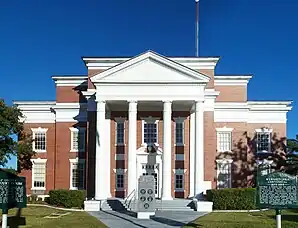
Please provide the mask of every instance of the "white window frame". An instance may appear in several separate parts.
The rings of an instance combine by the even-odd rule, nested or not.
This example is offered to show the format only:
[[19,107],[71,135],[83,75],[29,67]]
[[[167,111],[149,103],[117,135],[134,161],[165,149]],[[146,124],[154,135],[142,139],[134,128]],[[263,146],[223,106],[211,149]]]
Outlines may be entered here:
[[[71,132],[71,139],[70,137],[71,143],[70,152],[85,152],[86,142],[86,128],[82,127],[76,127],[78,128],[71,127],[69,128]],[[73,133],[76,132],[78,133],[78,138],[80,133],[80,132],[84,134],[84,141],[83,148],[80,149],[79,147],[80,145],[78,140],[78,149],[74,149],[73,146]]]
[[[174,191],[177,192],[184,192],[185,190],[185,175],[186,169],[173,169],[174,175]],[[183,179],[182,184],[182,188],[176,188],[176,175],[182,175]]]
[[[115,174],[115,191],[124,191],[125,187],[125,181],[126,177],[125,179],[125,174],[127,170],[128,169],[124,169],[118,168],[120,169],[113,169],[113,170]],[[117,181],[117,177],[118,173],[119,175],[123,175],[123,188],[118,188],[117,185],[118,179]]]
[[[33,135],[33,140],[32,144],[33,150],[34,151],[38,153],[43,153],[47,151],[47,132],[48,128],[43,128],[40,127],[36,128],[31,128],[31,130],[33,134],[32,137]],[[38,133],[44,133],[45,135],[45,150],[36,150],[35,147],[35,134]]]
[[[75,158],[77,159],[69,159],[70,165],[70,188],[68,189],[73,190],[78,190],[78,188],[77,187],[73,187],[73,171],[72,173],[73,167],[74,165],[83,164],[83,168],[84,172],[85,175],[86,170],[86,166],[85,159],[81,159]],[[83,189],[85,189],[85,176],[84,174],[83,177]]]
[[[185,146],[185,121],[186,117],[177,117],[175,118],[174,119],[175,124],[174,127],[174,136],[175,144],[173,145],[178,146]],[[183,125],[182,139],[182,143],[177,143],[176,140],[176,123],[182,123]]]
[[228,164],[229,166],[229,172],[228,170],[230,177],[229,175],[228,188],[231,188],[232,186],[232,166],[233,160],[231,159],[218,159],[217,161],[216,159],[217,169],[217,180],[216,187],[219,188],[218,179],[218,178],[220,174],[220,172],[218,166],[220,164]]
[[[257,153],[271,153],[271,145],[272,135],[273,129],[268,128],[264,127],[265,128],[255,129],[256,135],[256,145],[255,145],[256,147]],[[269,134],[268,150],[269,151],[258,151],[258,135],[259,133],[268,134]]]
[[175,154],[175,160],[178,161],[184,161],[184,154]]
[[159,118],[155,117],[154,117],[148,116],[150,117],[142,118],[142,144],[143,146],[147,146],[147,143],[144,142],[144,126],[146,122],[147,125],[147,123],[151,124],[150,123],[156,124],[156,130],[157,128],[156,137],[156,141],[155,145],[159,145],[158,141],[159,133],[158,135],[159,131]]
[[[221,128],[216,128],[217,148],[217,152],[221,153],[224,152],[232,152],[233,145],[232,144],[232,133],[234,129],[235,128],[228,128],[225,126]],[[230,149],[226,151],[222,151],[220,148],[220,139],[219,134],[221,133],[225,133],[230,134]]]
[[[32,169],[31,174],[32,172],[32,177],[31,190],[46,190],[46,173],[47,175],[46,169],[47,169],[46,165],[47,159],[44,159],[39,158],[35,159],[31,159],[32,165]],[[34,187],[34,179],[35,181],[34,174],[34,170],[35,164],[44,164],[45,166],[45,187]]]
[[259,166],[265,165],[269,166],[269,171],[268,169],[269,173],[263,174],[266,175],[272,172],[272,165],[274,161],[273,160],[269,160],[265,159],[263,160],[258,160],[256,161],[259,169]]
[[[125,144],[125,130],[126,126],[125,125],[125,121],[126,119],[121,117],[117,117],[116,119],[115,117],[115,146],[124,146]],[[118,143],[117,132],[117,127],[118,123],[123,123],[124,127],[123,138],[123,143]]]

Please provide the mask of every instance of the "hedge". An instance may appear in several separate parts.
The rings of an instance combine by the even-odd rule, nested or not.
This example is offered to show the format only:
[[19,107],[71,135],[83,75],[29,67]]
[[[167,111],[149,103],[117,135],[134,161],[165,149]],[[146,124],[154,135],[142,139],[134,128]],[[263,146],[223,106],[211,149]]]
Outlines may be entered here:
[[213,209],[218,210],[249,210],[256,209],[255,202],[256,189],[254,188],[232,188],[228,189],[215,189],[207,190],[207,200],[213,202]]
[[46,201],[50,204],[52,205],[65,207],[68,208],[83,208],[84,202],[86,196],[86,192],[81,190],[52,190],[50,191],[49,192],[49,196]]

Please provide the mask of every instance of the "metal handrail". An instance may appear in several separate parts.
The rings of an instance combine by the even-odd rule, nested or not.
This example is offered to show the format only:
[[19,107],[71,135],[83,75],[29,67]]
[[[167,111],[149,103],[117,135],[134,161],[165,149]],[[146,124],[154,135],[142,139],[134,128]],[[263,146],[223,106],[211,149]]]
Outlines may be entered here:
[[130,208],[131,203],[135,196],[135,189],[128,195],[129,196],[125,199],[124,204],[127,205],[128,208]]

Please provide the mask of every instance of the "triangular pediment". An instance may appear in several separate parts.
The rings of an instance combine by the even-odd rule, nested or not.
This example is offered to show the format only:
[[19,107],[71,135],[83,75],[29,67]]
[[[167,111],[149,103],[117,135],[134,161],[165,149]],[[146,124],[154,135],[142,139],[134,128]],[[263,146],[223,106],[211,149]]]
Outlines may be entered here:
[[92,83],[208,83],[209,77],[198,72],[185,66],[173,61],[167,58],[150,51],[147,52],[120,64],[96,75],[91,78]]

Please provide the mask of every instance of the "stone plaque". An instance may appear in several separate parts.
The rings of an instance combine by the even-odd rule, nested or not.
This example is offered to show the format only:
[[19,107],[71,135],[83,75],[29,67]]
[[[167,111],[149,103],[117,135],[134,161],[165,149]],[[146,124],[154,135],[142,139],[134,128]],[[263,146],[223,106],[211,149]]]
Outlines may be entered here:
[[25,177],[20,177],[18,176],[3,170],[0,170],[0,205],[2,209],[3,210],[7,210],[13,208],[22,208],[26,207],[27,200],[26,193],[26,181]]
[[154,176],[150,175],[145,175],[147,176],[142,176],[139,178],[138,189],[138,209],[137,207],[138,212],[154,212],[156,208],[155,203],[155,180]]
[[262,176],[258,176],[257,185],[257,200],[256,198],[257,207],[262,208],[282,209],[285,208],[298,208],[298,200],[297,177],[280,172],[274,172],[267,175]]

